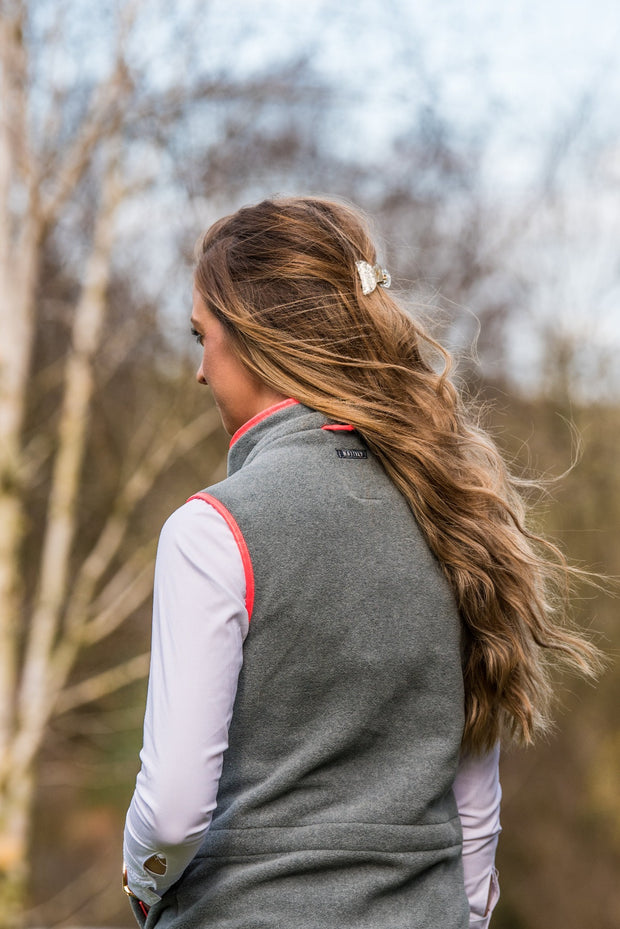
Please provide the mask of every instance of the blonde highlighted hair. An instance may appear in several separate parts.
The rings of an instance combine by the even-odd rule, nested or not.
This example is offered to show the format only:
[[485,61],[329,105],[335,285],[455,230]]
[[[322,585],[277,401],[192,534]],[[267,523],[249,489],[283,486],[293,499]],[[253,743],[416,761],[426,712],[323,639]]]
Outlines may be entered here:
[[[549,676],[550,659],[557,659],[587,675],[596,672],[598,650],[566,622],[557,593],[572,572],[555,546],[528,531],[520,489],[489,436],[479,428],[450,379],[450,356],[398,304],[383,286],[364,296],[354,262],[376,263],[376,252],[364,218],[350,206],[320,198],[284,198],[265,201],[217,221],[200,242],[194,283],[208,309],[223,323],[244,364],[272,389],[357,429],[406,499],[452,587],[463,623],[465,703],[464,748],[473,752],[489,748],[503,735],[525,744],[548,725],[552,689]],[[437,373],[427,359],[429,350],[443,358],[443,372]]]

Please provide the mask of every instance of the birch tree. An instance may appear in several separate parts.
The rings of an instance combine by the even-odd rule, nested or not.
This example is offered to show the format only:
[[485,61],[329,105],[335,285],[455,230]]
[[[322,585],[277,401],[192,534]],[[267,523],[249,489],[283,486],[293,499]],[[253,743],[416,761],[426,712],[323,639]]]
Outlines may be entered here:
[[[84,534],[81,525],[93,414],[98,399],[101,346],[110,354],[110,291],[118,274],[120,217],[131,202],[144,206],[149,184],[157,184],[162,164],[167,165],[169,186],[176,184],[179,210],[211,192],[221,210],[232,190],[237,195],[260,160],[263,130],[266,171],[302,162],[306,180],[319,162],[312,138],[312,113],[319,110],[320,92],[305,88],[294,62],[254,77],[210,76],[204,67],[192,70],[192,58],[201,41],[169,11],[165,25],[186,68],[168,70],[168,81],[154,80],[137,61],[148,40],[139,41],[140,15],[151,15],[154,4],[79,5],[81,20],[104,17],[92,32],[108,51],[96,56],[72,34],[71,3],[29,3],[24,0],[0,0],[0,929],[19,925],[28,879],[28,850],[38,759],[51,718],[97,700],[146,675],[149,654],[123,655],[121,662],[80,674],[80,656],[115,633],[149,599],[155,539],[132,537],[132,520],[165,471],[198,447],[205,448],[220,425],[216,410],[206,403],[191,414],[167,409],[123,447],[119,472],[101,518]],[[45,258],[53,249],[70,268],[75,296],[65,308],[65,340],[53,362],[54,410],[43,440],[28,435],[27,422],[40,372],[33,371],[34,348],[42,337]],[[32,498],[43,481],[42,514],[37,516],[37,544],[32,544]],[[189,147],[186,120],[200,113],[202,135]],[[40,62],[56,47],[60,64],[41,79]],[[184,22],[199,21],[206,8],[202,2]],[[129,351],[122,334],[115,333],[119,355]],[[191,216],[186,225],[198,232],[199,221]],[[139,159],[156,161],[150,172]],[[262,123],[259,117],[264,101],[268,111]]]
[[[144,154],[166,165],[177,186],[178,206],[204,199],[209,193],[215,213],[229,207],[231,195],[292,187],[338,192],[372,204],[379,177],[382,201],[375,204],[392,236],[418,245],[423,256],[442,255],[454,281],[447,294],[456,301],[486,273],[479,238],[467,215],[453,237],[463,252],[447,249],[436,190],[450,189],[442,180],[471,177],[471,165],[438,156],[442,138],[433,146],[415,131],[411,146],[395,150],[394,162],[376,169],[341,163],[320,144],[330,133],[315,131],[316,113],[328,111],[316,77],[306,84],[296,62],[253,78],[184,73],[164,83],[153,81],[135,63],[137,20],[144,9],[137,0],[117,3],[120,13],[103,64],[69,79],[61,66],[49,87],[33,82],[37,58],[66,42],[62,16],[71,3],[0,0],[0,929],[10,929],[19,923],[28,875],[28,846],[38,759],[50,719],[106,696],[147,674],[148,656],[144,650],[91,672],[79,672],[85,651],[106,642],[148,599],[152,584],[153,538],[132,536],[132,520],[168,468],[210,440],[219,424],[213,407],[190,416],[168,411],[124,447],[118,476],[92,531],[81,532],[80,509],[84,500],[91,428],[101,382],[99,371],[102,342],[110,350],[111,293],[118,271],[120,219],[129,203],[141,204],[154,173],[134,168]],[[43,266],[52,246],[59,250],[61,263],[73,251],[80,261],[69,261],[74,293],[66,308],[66,340],[54,360],[54,413],[42,444],[28,434],[27,422],[38,377],[32,363],[43,323],[40,298],[45,289]],[[45,473],[38,544],[30,545],[31,500]],[[428,150],[432,153],[429,171],[443,182],[427,183],[430,193],[412,191],[412,178],[423,177]],[[113,5],[83,4],[76,0],[83,16],[101,17]],[[170,32],[191,62],[191,33]],[[50,19],[33,39],[33,17],[45,6]],[[439,267],[434,276],[443,288],[450,279]],[[415,269],[403,267],[403,279],[415,277]],[[119,354],[129,350],[117,332]],[[208,123],[211,104],[217,117]],[[187,222],[197,232],[201,221]],[[85,60],[92,49],[78,50]],[[197,121],[205,137],[197,138]]]
[[[133,194],[124,172],[129,127],[147,126],[157,100],[138,92],[125,56],[125,45],[132,28],[133,6],[119,19],[114,56],[107,73],[90,92],[88,103],[70,140],[62,136],[60,116],[72,90],[55,88],[44,126],[37,125],[36,102],[30,93],[31,67],[27,37],[29,9],[20,0],[2,0],[0,7],[0,365],[0,928],[19,925],[28,874],[28,844],[38,756],[50,717],[99,698],[146,674],[149,654],[134,655],[77,683],[72,675],[81,651],[112,634],[148,597],[152,580],[152,540],[137,548],[119,565],[118,558],[134,511],[149,492],[160,473],[219,428],[216,410],[209,408],[188,423],[168,423],[169,432],[152,436],[147,455],[129,465],[108,514],[89,549],[76,553],[78,510],[95,385],[94,366],[106,321],[119,207]],[[87,179],[93,218],[81,246],[85,257],[64,354],[60,408],[54,425],[53,456],[34,596],[27,595],[22,582],[27,503],[37,465],[23,432],[32,379],[32,358],[39,319],[37,302],[42,255],[53,231],[68,213],[80,208],[75,196]],[[181,97],[167,96],[163,121],[180,113]]]

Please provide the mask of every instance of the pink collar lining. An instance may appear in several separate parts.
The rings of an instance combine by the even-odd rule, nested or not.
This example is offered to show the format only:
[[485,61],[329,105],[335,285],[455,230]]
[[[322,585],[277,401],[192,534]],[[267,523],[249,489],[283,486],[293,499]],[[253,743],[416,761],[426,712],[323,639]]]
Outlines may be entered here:
[[239,428],[233,435],[229,444],[229,449],[248,431],[254,426],[274,413],[287,407],[298,404],[300,402],[292,398],[288,398],[259,412]]

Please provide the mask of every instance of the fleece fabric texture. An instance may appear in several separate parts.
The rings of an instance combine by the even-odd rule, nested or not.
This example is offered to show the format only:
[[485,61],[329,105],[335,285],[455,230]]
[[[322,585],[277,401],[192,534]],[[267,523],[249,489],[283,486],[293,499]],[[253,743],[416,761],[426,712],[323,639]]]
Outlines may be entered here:
[[460,623],[453,596],[405,501],[356,432],[323,430],[328,419],[300,404],[277,410],[241,435],[230,450],[228,478],[206,490],[231,512],[247,543],[255,578],[255,600],[213,822],[201,849],[180,880],[149,913],[147,929],[417,929],[467,929],[468,905],[463,884],[460,823],[452,790],[463,726],[463,687],[460,654]]

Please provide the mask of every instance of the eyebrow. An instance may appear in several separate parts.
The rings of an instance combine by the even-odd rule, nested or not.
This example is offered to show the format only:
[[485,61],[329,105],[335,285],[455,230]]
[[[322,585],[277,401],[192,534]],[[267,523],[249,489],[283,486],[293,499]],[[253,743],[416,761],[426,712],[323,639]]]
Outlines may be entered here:
[[198,321],[192,316],[190,318],[190,322],[191,326],[195,329],[198,329],[199,325]]

